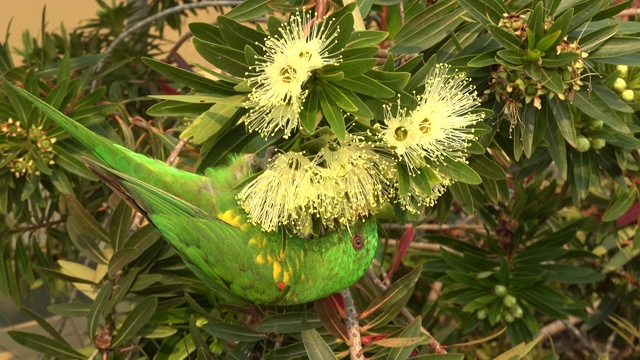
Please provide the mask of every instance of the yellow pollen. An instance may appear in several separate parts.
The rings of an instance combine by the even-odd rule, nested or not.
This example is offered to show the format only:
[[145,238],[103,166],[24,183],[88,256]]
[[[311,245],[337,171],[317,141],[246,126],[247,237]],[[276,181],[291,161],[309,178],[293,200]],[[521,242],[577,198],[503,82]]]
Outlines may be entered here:
[[290,278],[291,274],[289,271],[285,271],[283,275],[283,281],[286,285],[287,284],[290,282]]
[[263,254],[258,254],[256,257],[256,263],[261,264],[265,264],[266,262]]

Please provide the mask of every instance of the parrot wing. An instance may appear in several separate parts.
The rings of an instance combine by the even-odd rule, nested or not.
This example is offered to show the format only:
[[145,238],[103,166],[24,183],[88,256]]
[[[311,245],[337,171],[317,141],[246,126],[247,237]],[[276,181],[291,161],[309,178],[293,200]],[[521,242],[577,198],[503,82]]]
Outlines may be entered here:
[[114,170],[92,159],[84,158],[89,168],[107,185],[111,188],[131,206],[143,214],[159,231],[163,236],[178,252],[189,268],[193,272],[209,286],[213,287],[225,301],[237,301],[245,297],[244,294],[232,291],[232,284],[237,276],[252,276],[251,271],[246,271],[250,265],[242,261],[247,255],[245,246],[249,240],[247,233],[209,214],[195,206],[175,196],[126,174]]

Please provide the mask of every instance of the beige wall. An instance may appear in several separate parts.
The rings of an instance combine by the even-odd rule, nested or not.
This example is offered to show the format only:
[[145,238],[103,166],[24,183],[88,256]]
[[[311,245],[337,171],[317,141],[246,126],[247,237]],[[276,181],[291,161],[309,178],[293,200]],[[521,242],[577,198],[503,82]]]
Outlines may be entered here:
[[[69,30],[85,23],[89,19],[93,17],[99,8],[98,4],[93,0],[0,0],[0,41],[4,42],[8,25],[11,20],[10,37],[10,44],[14,47],[22,48],[21,36],[24,30],[28,29],[32,36],[38,36],[41,30],[42,10],[46,4],[46,19],[48,31],[54,31],[60,28],[61,21]],[[195,51],[189,41],[181,47],[179,53],[189,61],[200,63],[204,62]],[[214,11],[198,10],[198,15],[189,17],[187,22],[196,21],[210,22],[213,18]],[[166,50],[171,47],[170,43],[177,40],[180,36],[177,32],[167,31],[166,37],[170,44],[165,46]],[[110,5],[112,0],[105,0]],[[186,33],[186,26],[182,33]]]

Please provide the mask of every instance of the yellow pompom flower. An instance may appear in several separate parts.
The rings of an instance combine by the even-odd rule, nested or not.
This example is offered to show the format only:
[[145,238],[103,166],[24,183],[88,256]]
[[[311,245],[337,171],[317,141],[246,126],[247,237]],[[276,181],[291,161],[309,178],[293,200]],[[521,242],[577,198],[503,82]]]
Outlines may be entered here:
[[399,109],[394,116],[388,107],[385,112],[385,124],[380,127],[381,131],[379,137],[398,157],[406,162],[411,173],[423,165],[425,157],[437,162],[446,157],[459,161],[464,161],[467,156],[466,150],[473,135],[473,129],[467,127],[481,119],[481,115],[470,113],[480,102],[472,86],[468,86],[469,80],[463,73],[449,74],[449,66],[440,64],[431,71],[426,80],[424,93],[417,97],[418,103],[417,108],[409,112],[403,109]]
[[431,184],[431,194],[424,194],[412,181],[409,191],[406,195],[398,197],[398,201],[403,209],[413,213],[419,213],[422,206],[432,207],[437,200],[447,189],[447,187],[453,183],[451,179],[441,174],[434,172],[434,173],[439,179],[439,181]]
[[261,225],[263,230],[269,232],[277,230],[279,226],[289,225],[298,232],[309,228],[314,205],[318,196],[319,187],[317,176],[317,163],[313,162],[300,152],[288,152],[277,156],[269,165],[266,170],[246,186],[238,193],[237,198],[240,205],[248,214],[249,221],[257,225]]
[[343,225],[349,225],[361,218],[374,214],[391,195],[391,181],[395,176],[395,168],[392,161],[375,152],[373,145],[367,142],[360,136],[349,134],[343,142],[332,136],[327,137],[327,145],[318,154],[318,162],[326,165],[320,172],[322,188],[318,190],[319,197],[316,208],[319,217],[325,225],[332,227],[334,220]]
[[340,57],[329,53],[338,30],[328,37],[326,22],[312,21],[310,14],[304,13],[300,15],[294,15],[289,22],[279,29],[280,35],[271,36],[267,38],[263,47],[265,55],[258,58],[248,82],[253,88],[246,106],[252,108],[244,119],[250,131],[257,131],[263,136],[269,136],[282,129],[286,138],[298,128],[300,120],[299,114],[308,92],[304,87],[314,71],[327,65],[336,64]]

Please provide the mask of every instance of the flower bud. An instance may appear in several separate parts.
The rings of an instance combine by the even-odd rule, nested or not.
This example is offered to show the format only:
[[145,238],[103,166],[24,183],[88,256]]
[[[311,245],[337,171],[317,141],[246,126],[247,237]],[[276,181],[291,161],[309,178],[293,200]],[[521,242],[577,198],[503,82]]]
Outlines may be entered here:
[[494,287],[494,292],[496,296],[501,297],[505,297],[507,294],[507,288],[503,285],[499,284]]
[[504,318],[505,322],[510,323],[512,323],[515,319],[513,315],[509,313],[504,313]]
[[634,91],[630,89],[626,89],[621,93],[621,97],[625,102],[629,102],[633,101],[635,96]]
[[595,150],[599,150],[601,149],[606,145],[606,141],[604,139],[600,138],[593,138],[591,141],[591,148]]
[[576,150],[580,152],[585,152],[589,150],[591,146],[590,141],[583,135],[578,135],[577,138]]
[[625,77],[627,76],[628,72],[628,66],[626,65],[618,65],[617,64],[616,69],[620,74],[620,76]]
[[517,303],[517,301],[515,297],[511,295],[508,295],[503,298],[503,305],[508,308],[510,308],[514,307]]
[[488,315],[488,310],[485,308],[484,308],[477,311],[476,314],[477,319],[482,320],[486,319]]
[[626,82],[623,78],[617,78],[614,83],[613,87],[617,92],[621,93],[626,90],[627,83]]

